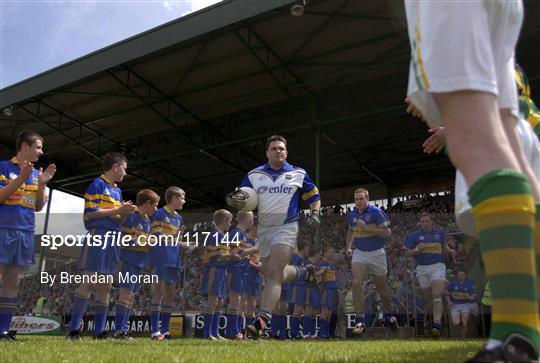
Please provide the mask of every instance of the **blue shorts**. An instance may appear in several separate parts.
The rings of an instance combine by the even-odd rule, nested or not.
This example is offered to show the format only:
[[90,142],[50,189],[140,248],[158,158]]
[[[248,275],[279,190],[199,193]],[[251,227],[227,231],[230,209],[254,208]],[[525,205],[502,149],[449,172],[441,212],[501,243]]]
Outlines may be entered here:
[[292,302],[296,305],[305,305],[306,301],[306,296],[307,288],[305,284],[300,284],[302,285],[294,285],[293,288],[291,296]]
[[21,230],[4,228],[0,228],[0,264],[5,265],[10,265],[23,266],[32,265],[35,263],[34,256],[34,231]]
[[159,266],[153,268],[153,273],[157,275],[158,279],[159,282],[172,283],[178,283],[181,279],[180,273],[180,269],[176,267],[169,267]]
[[228,272],[228,288],[229,292],[233,292],[242,295],[246,291],[245,285],[246,275],[245,271],[234,269],[230,269]]
[[[104,248],[100,245],[94,246],[88,246],[86,243],[81,250],[80,256],[77,262],[77,269],[85,270],[107,275],[114,275],[116,272],[120,254],[120,247],[108,245]],[[94,232],[94,235],[99,235],[105,236],[106,231]]]
[[315,287],[309,287],[308,290],[307,294],[306,305],[311,306],[315,311],[319,311],[321,306],[322,296],[322,294],[319,288]]
[[332,289],[327,289],[323,290],[322,295],[322,306],[327,308],[331,310],[335,307],[337,306],[336,299],[336,288],[330,288]]
[[288,283],[284,284],[283,284],[281,288],[281,293],[280,300],[284,300],[288,302],[291,300],[291,285]]
[[220,299],[224,299],[227,294],[227,272],[225,269],[218,267],[213,267],[204,270],[203,276],[203,280],[201,284],[201,295],[206,296],[210,294],[215,296]]
[[118,272],[122,274],[127,281],[126,282],[122,282],[119,281],[116,285],[117,288],[123,288],[128,290],[132,292],[138,292],[140,288],[140,283],[136,282],[131,282],[129,278],[130,275],[140,275],[142,268],[134,264],[121,260],[118,264]]
[[246,293],[250,296],[254,297],[258,297],[261,293],[261,283],[259,282],[251,282],[247,281],[245,285],[245,293]]

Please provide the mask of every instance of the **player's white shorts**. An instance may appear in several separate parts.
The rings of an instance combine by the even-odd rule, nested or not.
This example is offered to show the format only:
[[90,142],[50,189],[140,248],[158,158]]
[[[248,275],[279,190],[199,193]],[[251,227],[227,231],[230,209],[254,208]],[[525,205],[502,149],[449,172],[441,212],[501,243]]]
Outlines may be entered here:
[[471,312],[471,304],[467,303],[462,303],[464,304],[452,304],[451,311],[451,313],[452,317],[456,317],[466,313],[466,314],[470,314]]
[[[457,169],[455,181],[455,215],[456,223],[460,230],[466,234],[472,236],[477,236],[476,230],[472,214],[472,208],[469,202],[468,195],[468,187],[464,178],[461,172]],[[535,175],[540,179],[540,143],[529,122],[520,117],[517,128],[523,150],[530,164]]]
[[357,249],[354,250],[352,258],[352,263],[364,263],[367,267],[367,273],[373,275],[377,276],[381,276],[387,274],[387,260],[385,250],[381,248],[382,249],[371,251],[361,251]]
[[270,256],[271,247],[276,244],[284,244],[292,247],[296,247],[298,228],[298,223],[290,223],[278,226],[259,226],[257,232],[257,239],[260,256],[264,258]]
[[411,50],[411,61],[409,73],[408,96],[411,101],[420,111],[431,127],[441,126],[441,117],[431,93],[449,92],[463,90],[472,90],[490,93],[498,96],[499,109],[507,108],[518,118],[517,91],[514,78],[514,52],[523,18],[523,7],[521,1],[429,1],[405,0],[405,6]]
[[424,265],[417,265],[416,270],[416,275],[421,289],[425,289],[429,288],[434,281],[446,281],[446,267],[444,263],[434,263],[436,264]]

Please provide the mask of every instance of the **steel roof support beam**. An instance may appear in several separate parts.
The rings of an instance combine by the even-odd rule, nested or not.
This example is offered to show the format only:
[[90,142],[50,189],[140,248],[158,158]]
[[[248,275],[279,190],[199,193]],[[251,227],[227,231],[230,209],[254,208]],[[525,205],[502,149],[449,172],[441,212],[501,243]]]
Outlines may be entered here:
[[[366,118],[368,123],[375,122],[379,122],[381,118],[393,112],[398,116],[402,115],[405,107],[401,104],[393,106],[383,109],[378,109],[374,111],[363,112],[323,121],[319,121],[315,123],[275,130],[271,130],[247,137],[227,141],[219,144],[205,145],[201,148],[195,148],[177,152],[169,153],[156,157],[141,161],[130,162],[131,166],[138,167],[158,161],[163,161],[171,159],[199,153],[202,151],[209,152],[222,148],[233,146],[240,146],[240,145],[258,141],[264,144],[264,140],[268,137],[278,132],[284,135],[296,134],[308,130],[320,127],[322,131],[326,127],[336,124],[356,124],[360,122],[366,123]],[[62,181],[71,181],[78,177],[72,177],[70,178],[62,179]],[[95,175],[95,173],[90,173],[79,176],[82,177]]]
[[300,85],[304,92],[311,96],[309,88],[305,86],[302,80],[270,46],[247,22],[243,22],[241,27],[237,27],[233,28],[237,37],[259,64],[263,67],[265,71],[274,81],[280,88],[285,95],[292,99],[302,95],[300,92],[296,95],[292,93],[291,86]]
[[[20,109],[32,118],[46,125],[54,130],[96,160],[101,161],[101,156],[93,150],[90,149],[83,144],[83,138],[90,133],[95,137],[99,138],[99,144],[106,143],[110,146],[120,147],[118,142],[98,131],[87,126],[67,115],[62,113],[53,107],[41,101],[34,98],[33,100],[38,104],[37,112],[33,112],[27,105],[18,106]],[[202,189],[188,180],[169,170],[162,164],[152,162],[156,167],[170,175],[176,179],[192,187],[205,193],[209,192]],[[44,119],[42,113],[44,107],[55,113],[59,120],[56,125]],[[78,127],[78,134],[74,137],[66,132],[62,126],[65,122]],[[147,159],[135,153],[128,151],[128,155],[135,157],[134,163]],[[158,184],[155,180],[151,183]]]
[[390,112],[398,111],[400,116],[404,109],[402,104],[374,111],[358,113],[333,119],[322,121],[312,124],[306,124],[299,126],[291,127],[278,130],[272,130],[247,137],[237,139],[218,144],[211,145],[207,145],[200,149],[192,149],[169,154],[154,158],[150,160],[167,160],[174,157],[174,158],[200,152],[200,150],[208,151],[235,145],[241,145],[249,142],[260,141],[278,132],[283,135],[290,134],[295,134],[302,131],[309,130],[319,127],[323,128],[337,123],[354,124],[361,122],[366,122],[366,118],[370,118],[368,122],[378,122],[380,118],[375,118],[375,116],[382,116]]
[[[251,27],[246,21],[242,26],[247,30],[247,34],[242,34],[242,31],[236,28],[234,29],[237,36],[242,43],[259,63],[265,68],[267,72],[289,98],[294,100],[295,96],[290,91],[288,77],[293,79],[292,84],[296,84],[312,99],[314,99],[314,95],[303,81],[269,45]],[[383,183],[382,179],[369,170],[360,160],[343,146],[336,143],[336,146],[345,152],[369,175],[378,181]],[[285,82],[281,81],[281,78],[275,75],[273,71],[268,67],[272,64],[281,64],[284,66],[279,68],[283,71],[283,78]],[[257,49],[263,49],[265,52],[265,57],[261,57]],[[346,0],[337,11],[338,12],[344,7],[348,0]],[[322,132],[323,136],[327,134]]]
[[[207,121],[202,119],[172,97],[167,94],[142,76],[125,65],[121,67],[126,74],[126,77],[122,78],[118,76],[114,71],[108,70],[109,75],[121,85],[139,98],[139,100],[149,108],[153,112],[159,116],[161,120],[168,124],[172,128],[176,130],[191,143],[200,148],[201,143],[184,128],[180,128],[171,118],[171,113],[183,116],[183,120],[182,124],[185,125],[194,120],[204,126],[205,126],[211,137],[219,136],[222,139],[227,139],[224,135],[212,128]],[[131,81],[134,77],[145,86],[147,94],[156,93],[166,99],[167,105],[167,114],[165,114],[156,107],[152,105],[141,95],[134,90]],[[229,165],[242,172],[247,172],[247,169],[240,165],[218,155],[213,155],[217,159],[223,163]],[[170,112],[172,108],[174,111]]]
[[290,60],[293,61],[299,53],[305,46],[311,42],[314,37],[327,27],[332,19],[338,15],[341,11],[347,4],[350,0],[344,0],[342,4],[333,12],[326,14],[327,16],[325,20],[313,31],[309,35],[307,39],[298,47],[290,57]]

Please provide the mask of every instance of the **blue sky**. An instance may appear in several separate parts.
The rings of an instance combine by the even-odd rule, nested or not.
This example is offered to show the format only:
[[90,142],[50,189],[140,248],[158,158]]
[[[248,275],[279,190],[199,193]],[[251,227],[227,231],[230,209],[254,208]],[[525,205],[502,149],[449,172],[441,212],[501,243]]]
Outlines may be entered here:
[[213,4],[220,0],[144,0],[115,0],[111,1],[99,0],[90,1],[84,0],[75,1],[69,0],[50,1],[46,0],[0,0],[0,89],[104,47],[164,23]]

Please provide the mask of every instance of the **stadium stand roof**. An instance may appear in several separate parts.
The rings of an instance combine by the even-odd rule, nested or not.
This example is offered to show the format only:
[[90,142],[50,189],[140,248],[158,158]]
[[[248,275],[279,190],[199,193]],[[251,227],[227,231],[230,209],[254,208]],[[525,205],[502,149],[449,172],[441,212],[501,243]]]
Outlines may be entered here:
[[[264,162],[264,140],[271,134],[283,134],[289,140],[289,162],[306,168],[316,179],[316,139],[320,139],[320,188],[326,190],[361,184],[378,184],[390,187],[404,183],[451,179],[453,171],[445,156],[430,156],[422,154],[421,143],[428,135],[425,124],[405,115],[404,98],[408,76],[409,48],[402,1],[310,0],[303,17],[292,17],[289,12],[293,0],[258,1],[228,0],[145,32],[1,90],[0,109],[13,106],[12,116],[0,112],[0,157],[11,157],[16,133],[24,129],[32,129],[46,137],[44,163],[55,162],[59,170],[53,187],[74,194],[82,195],[90,180],[100,172],[100,157],[110,150],[124,151],[129,159],[128,175],[122,186],[129,199],[141,187],[152,187],[160,192],[169,185],[178,185],[186,189],[192,207],[222,205],[224,195],[238,184],[245,172]],[[529,76],[533,92],[540,87],[540,2],[527,1],[525,23],[517,56]]]

